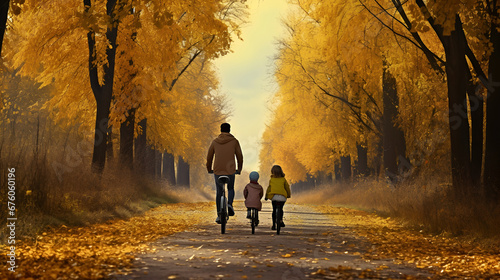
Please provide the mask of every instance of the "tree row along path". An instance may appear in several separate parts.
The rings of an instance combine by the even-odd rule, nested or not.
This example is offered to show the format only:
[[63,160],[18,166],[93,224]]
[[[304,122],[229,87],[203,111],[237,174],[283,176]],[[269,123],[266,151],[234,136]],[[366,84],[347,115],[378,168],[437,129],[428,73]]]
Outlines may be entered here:
[[[383,218],[367,212],[330,206],[314,206],[289,203],[285,205],[285,227],[280,235],[271,230],[271,204],[265,201],[256,234],[252,235],[243,202],[236,201],[235,205],[236,215],[229,220],[226,234],[220,235],[220,226],[215,223],[215,203],[183,203],[160,206],[136,217],[83,227],[61,227],[48,230],[32,241],[26,240],[19,241],[16,248],[18,256],[18,268],[14,274],[4,270],[0,273],[0,279],[74,279],[78,278],[93,279],[107,278],[118,279],[350,279],[368,278],[373,279],[408,279],[477,278],[500,279],[500,251],[498,246],[482,246],[443,235],[435,236],[409,229],[390,219]],[[2,254],[2,261],[6,262],[6,254]],[[7,247],[3,246],[2,250],[7,251]]]

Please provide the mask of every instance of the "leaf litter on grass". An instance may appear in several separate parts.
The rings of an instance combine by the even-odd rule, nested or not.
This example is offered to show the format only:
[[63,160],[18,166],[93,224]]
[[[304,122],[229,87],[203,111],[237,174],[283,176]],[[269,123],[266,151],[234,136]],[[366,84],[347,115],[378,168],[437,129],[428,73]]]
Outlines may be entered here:
[[[134,255],[152,250],[147,244],[161,237],[185,230],[189,227],[202,221],[206,212],[213,207],[212,203],[179,203],[159,206],[146,212],[142,215],[125,220],[116,220],[84,227],[67,227],[63,226],[50,229],[38,236],[33,240],[16,240],[16,272],[11,272],[5,269],[0,272],[0,279],[14,278],[25,279],[75,279],[79,278],[90,279],[108,278],[112,273],[130,268],[134,259]],[[6,252],[10,249],[10,245],[1,245],[3,253],[0,258],[3,263],[7,262]]]
[[[373,245],[365,251],[362,257],[367,260],[392,259],[395,264],[413,265],[417,268],[427,270],[435,275],[430,278],[481,279],[500,279],[500,247],[498,243],[485,245],[481,243],[450,236],[445,234],[437,235],[427,234],[421,231],[411,229],[390,218],[383,218],[374,214],[352,209],[323,205],[316,208],[320,211],[333,216],[337,223],[348,231],[366,239]],[[338,273],[339,268],[334,267],[327,269],[321,269],[312,275],[330,275]],[[366,275],[354,273],[358,276],[369,276],[374,277],[374,271],[363,271]],[[380,267],[380,271],[385,271],[386,267]],[[345,272],[346,268],[339,269]]]

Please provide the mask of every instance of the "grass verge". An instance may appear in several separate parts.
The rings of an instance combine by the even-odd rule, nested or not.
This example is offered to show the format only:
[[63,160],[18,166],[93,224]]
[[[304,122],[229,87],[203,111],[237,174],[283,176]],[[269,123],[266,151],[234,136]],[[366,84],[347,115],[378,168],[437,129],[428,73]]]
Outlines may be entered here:
[[475,198],[470,197],[466,200],[458,200],[452,197],[449,185],[433,181],[416,181],[395,187],[376,180],[365,180],[350,184],[325,185],[313,190],[294,195],[294,201],[300,203],[323,204],[348,207],[354,209],[376,212],[380,216],[396,218],[407,226],[426,231],[433,234],[445,233],[460,236],[466,236],[483,239],[498,239],[500,235],[500,205],[489,204],[479,197]]
[[[140,174],[125,170],[116,163],[110,163],[102,175],[96,174],[86,169],[75,168],[59,177],[50,166],[50,162],[45,159],[39,159],[40,163],[27,165],[16,169],[16,192],[15,196],[16,216],[19,221],[16,226],[16,239],[33,239],[48,227],[69,226],[83,226],[98,223],[117,218],[124,219],[141,214],[150,209],[163,204],[196,201],[206,201],[203,196],[203,190],[192,190],[182,187],[169,186],[164,180],[152,179]],[[9,236],[8,229],[4,227],[0,233],[0,244],[6,244]],[[0,205],[3,209],[7,209],[7,195],[1,195],[0,200]],[[6,220],[7,211],[0,211],[0,219]],[[0,180],[8,178],[4,173]],[[31,170],[30,166],[37,166]]]

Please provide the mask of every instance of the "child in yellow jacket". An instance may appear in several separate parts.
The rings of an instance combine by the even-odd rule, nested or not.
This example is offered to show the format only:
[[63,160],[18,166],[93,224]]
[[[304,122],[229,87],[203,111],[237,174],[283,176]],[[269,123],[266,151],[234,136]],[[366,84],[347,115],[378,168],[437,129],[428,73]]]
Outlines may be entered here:
[[291,197],[290,187],[288,183],[285,178],[285,175],[282,169],[279,165],[274,165],[271,170],[271,178],[268,187],[266,191],[266,196],[265,200],[272,199],[273,210],[272,215],[273,225],[271,229],[274,230],[276,229],[276,225],[279,221],[281,227],[286,227],[282,220],[283,217],[276,217],[276,211],[279,207],[281,209],[281,213],[283,213],[283,207],[287,199]]

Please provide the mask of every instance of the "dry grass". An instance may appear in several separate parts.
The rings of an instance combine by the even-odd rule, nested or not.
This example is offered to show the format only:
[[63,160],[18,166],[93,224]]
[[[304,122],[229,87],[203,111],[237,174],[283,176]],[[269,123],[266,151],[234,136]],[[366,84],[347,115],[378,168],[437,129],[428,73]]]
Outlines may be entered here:
[[[11,153],[9,157],[3,157],[0,161],[1,174],[0,180],[2,185],[6,185],[7,175],[7,168],[16,167],[16,215],[19,221],[16,231],[16,238],[32,238],[49,226],[68,225],[78,226],[92,224],[116,218],[128,218],[165,203],[204,201],[207,196],[203,190],[193,190],[182,188],[171,187],[164,181],[147,177],[121,168],[119,164],[115,162],[108,163],[103,175],[98,175],[90,171],[90,161],[83,159],[79,165],[64,165],[64,172],[58,174],[57,169],[53,168],[58,157],[35,157],[24,149],[16,153]],[[7,194],[0,196],[0,205],[3,209],[7,209]],[[6,228],[0,232],[0,243],[4,243],[6,239]],[[0,219],[5,220],[8,211],[0,211]]]
[[[92,173],[90,168],[93,146],[93,120],[77,119],[67,119],[57,122],[50,117],[51,112],[41,107],[50,97],[51,87],[40,88],[36,82],[11,73],[3,77],[4,82],[2,87],[3,99],[10,101],[0,109],[0,183],[2,187],[7,185],[8,168],[15,168],[16,184],[16,194],[15,198],[16,216],[19,222],[16,227],[16,238],[33,237],[48,226],[67,225],[87,225],[115,218],[127,218],[161,204],[183,201],[204,201],[207,196],[203,190],[194,191],[172,187],[160,180],[153,180],[145,176],[123,169],[117,159],[106,162],[106,168],[102,176]],[[7,214],[7,191],[0,194],[0,219],[5,221]],[[0,243],[5,242],[6,226],[0,232]],[[113,134],[115,153],[118,145],[117,134]],[[195,186],[204,185],[200,180],[196,175]]]
[[398,218],[410,226],[436,233],[446,232],[455,235],[466,235],[486,238],[500,236],[500,205],[490,205],[480,198],[457,201],[451,194],[449,185],[433,181],[416,180],[412,182],[402,184],[397,187],[391,186],[384,182],[371,179],[350,184],[336,184],[328,186],[322,186],[312,191],[295,194],[294,201],[301,203],[325,204],[348,207],[377,213],[382,216],[387,216]]

